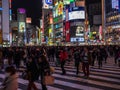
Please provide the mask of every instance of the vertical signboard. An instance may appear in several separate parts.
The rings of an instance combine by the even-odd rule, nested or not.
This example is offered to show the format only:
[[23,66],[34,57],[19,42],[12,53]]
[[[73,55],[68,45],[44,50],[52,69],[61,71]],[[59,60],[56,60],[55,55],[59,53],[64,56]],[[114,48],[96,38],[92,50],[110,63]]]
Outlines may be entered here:
[[2,17],[0,13],[0,44],[2,44]]
[[3,40],[5,41],[9,41],[10,40],[9,35],[10,35],[9,32],[9,0],[2,0],[2,9],[3,7],[2,16],[2,30]]

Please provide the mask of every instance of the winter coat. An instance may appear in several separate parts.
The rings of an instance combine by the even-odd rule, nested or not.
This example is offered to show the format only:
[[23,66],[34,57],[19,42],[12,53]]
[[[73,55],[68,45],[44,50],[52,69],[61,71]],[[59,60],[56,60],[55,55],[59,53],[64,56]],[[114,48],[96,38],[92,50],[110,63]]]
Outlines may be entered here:
[[5,79],[3,83],[3,86],[6,87],[2,90],[18,90],[18,75],[16,74],[13,75],[5,78]]
[[27,72],[30,73],[31,78],[30,76],[29,80],[33,81],[38,80],[39,76],[39,72],[37,71],[39,71],[37,65],[37,63],[35,61],[34,59],[32,62],[27,62],[26,67],[27,65]]
[[60,52],[60,61],[63,61],[67,59],[68,57],[68,56],[67,52],[63,51],[65,52]]

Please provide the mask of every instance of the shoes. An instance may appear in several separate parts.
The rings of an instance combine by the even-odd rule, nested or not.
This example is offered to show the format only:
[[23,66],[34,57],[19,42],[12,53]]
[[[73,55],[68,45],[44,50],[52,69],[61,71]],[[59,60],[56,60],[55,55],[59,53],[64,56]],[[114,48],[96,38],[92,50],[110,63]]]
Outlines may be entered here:
[[87,79],[89,78],[89,76],[85,76],[84,74],[84,78]]
[[63,73],[60,75],[65,75],[67,73]]

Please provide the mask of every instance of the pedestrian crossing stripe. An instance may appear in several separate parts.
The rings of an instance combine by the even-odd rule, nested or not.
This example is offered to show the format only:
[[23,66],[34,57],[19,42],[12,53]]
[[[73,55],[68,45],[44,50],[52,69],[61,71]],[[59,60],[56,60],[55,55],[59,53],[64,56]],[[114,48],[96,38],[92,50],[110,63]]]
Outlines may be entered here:
[[[53,75],[55,78],[55,84],[50,86],[46,86],[48,87],[48,90],[119,90],[120,88],[120,72],[115,71],[114,68],[112,68],[108,67],[112,70],[106,70],[105,66],[103,69],[91,68],[90,71],[90,75],[89,79],[85,79],[83,78],[83,74],[81,71],[78,76],[74,75],[77,73],[75,73],[76,71],[75,67],[71,66],[71,68],[69,67],[65,67],[67,75],[60,75],[61,71],[61,68],[59,67],[55,67],[55,73]],[[19,86],[19,90],[26,90],[27,84],[28,86],[28,81],[26,80],[24,80],[20,78],[18,80]],[[41,90],[41,85],[39,81],[35,81],[37,82],[35,83],[37,86],[39,90]],[[0,73],[0,80],[4,78],[4,73]],[[21,76],[21,73],[18,74]]]

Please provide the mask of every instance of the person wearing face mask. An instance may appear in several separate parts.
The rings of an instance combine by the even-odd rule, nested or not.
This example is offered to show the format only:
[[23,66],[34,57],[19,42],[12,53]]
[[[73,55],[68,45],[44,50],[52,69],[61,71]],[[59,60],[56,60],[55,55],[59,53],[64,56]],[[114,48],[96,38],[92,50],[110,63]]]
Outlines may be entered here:
[[18,76],[16,72],[16,69],[12,66],[10,66],[6,68],[5,71],[5,78],[1,86],[3,87],[1,88],[0,89],[1,90],[17,90],[18,88]]

